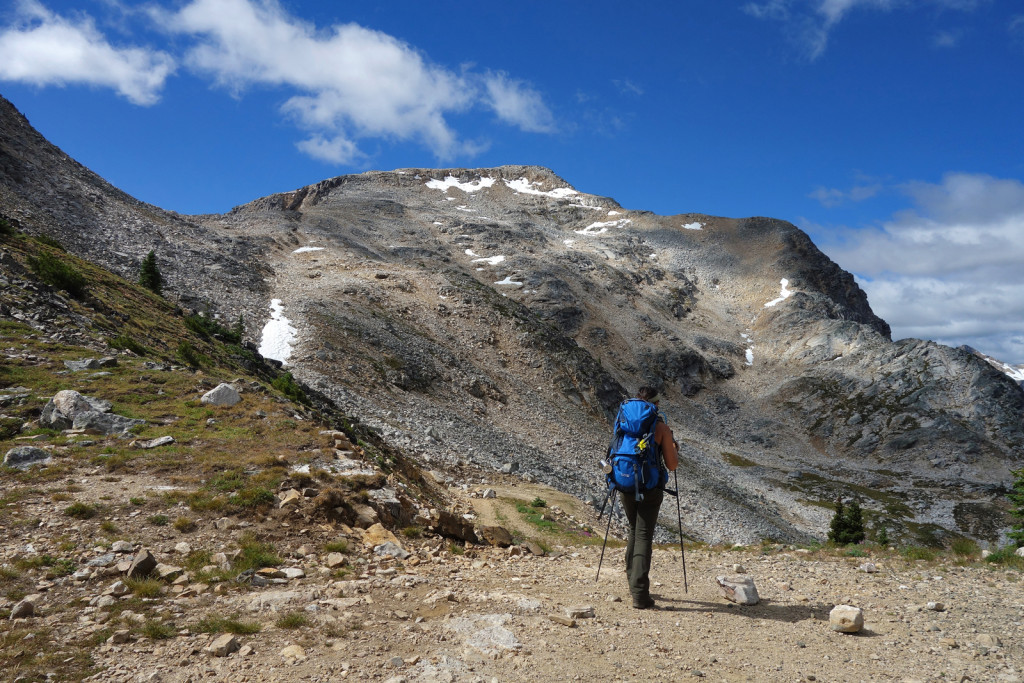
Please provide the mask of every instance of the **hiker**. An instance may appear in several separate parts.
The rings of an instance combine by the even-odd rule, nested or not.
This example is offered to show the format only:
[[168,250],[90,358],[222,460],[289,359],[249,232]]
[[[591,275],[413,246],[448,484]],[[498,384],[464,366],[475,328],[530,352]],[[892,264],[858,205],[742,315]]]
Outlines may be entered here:
[[[650,594],[649,574],[653,549],[653,538],[668,478],[666,470],[675,470],[678,463],[678,452],[672,432],[661,414],[657,412],[657,389],[645,386],[639,389],[635,399],[627,400],[620,409],[620,420],[628,405],[634,410],[640,409],[648,420],[654,419],[653,467],[657,467],[657,473],[647,477],[646,485],[652,487],[643,491],[639,482],[633,486],[617,484],[621,502],[629,523],[629,532],[625,558],[627,577],[634,609],[655,609],[655,603]],[[615,433],[618,439],[619,430],[618,426]],[[637,405],[637,400],[647,405]]]

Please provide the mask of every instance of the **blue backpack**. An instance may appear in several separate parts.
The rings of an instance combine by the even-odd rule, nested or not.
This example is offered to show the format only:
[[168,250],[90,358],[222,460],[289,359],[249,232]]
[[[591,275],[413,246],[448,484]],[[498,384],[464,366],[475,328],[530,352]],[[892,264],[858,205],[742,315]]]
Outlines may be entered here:
[[638,500],[642,500],[644,492],[664,487],[668,480],[667,471],[662,467],[659,449],[655,441],[655,430],[660,416],[655,405],[641,399],[628,399],[621,404],[615,421],[614,432],[609,448],[609,459],[610,471],[606,468],[609,489],[614,489],[632,494]]

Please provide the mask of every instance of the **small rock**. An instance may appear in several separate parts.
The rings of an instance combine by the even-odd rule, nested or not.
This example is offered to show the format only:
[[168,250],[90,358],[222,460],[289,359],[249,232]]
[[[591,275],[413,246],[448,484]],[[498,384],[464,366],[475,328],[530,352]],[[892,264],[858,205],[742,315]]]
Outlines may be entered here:
[[495,499],[497,495],[494,489],[489,488],[484,490],[482,494],[482,498],[487,499]]
[[989,648],[1001,647],[1002,643],[998,636],[988,633],[983,633],[978,636],[978,645]]
[[385,543],[390,542],[401,548],[401,546],[396,537],[379,523],[376,523],[365,530],[363,537],[363,543],[368,548],[374,548]]
[[111,546],[111,551],[115,553],[130,553],[134,551],[134,546],[129,542],[121,540],[122,541],[115,541]]
[[240,644],[237,637],[233,634],[223,634],[212,641],[205,649],[206,652],[216,657],[225,657],[239,650]]
[[943,612],[946,608],[943,602],[928,602],[925,607],[930,611]]
[[145,549],[138,552],[133,559],[126,573],[127,578],[144,578],[153,572],[156,568],[158,563],[156,559],[149,550]]
[[877,565],[871,562],[865,562],[859,566],[859,570],[866,573],[877,573],[878,571]]
[[237,525],[236,522],[230,518],[224,517],[216,520],[214,523],[215,528],[222,531],[234,529]]
[[288,567],[281,570],[283,571],[284,577],[290,580],[303,578],[305,577],[305,573],[303,569],[295,567]]
[[232,385],[225,383],[221,383],[217,387],[203,395],[200,399],[201,403],[221,407],[230,407],[235,405],[240,402],[241,398],[237,390]]
[[150,440],[138,440],[134,442],[135,447],[142,449],[153,449],[158,447],[175,443],[175,439],[171,436],[167,435]]
[[110,644],[123,644],[129,642],[131,638],[131,630],[123,629],[116,631],[105,641]]
[[594,607],[590,606],[574,606],[566,609],[567,616],[572,619],[582,619],[595,618],[596,615]]
[[333,569],[344,565],[346,561],[345,557],[342,553],[332,552],[327,555],[326,562],[327,567]]
[[192,550],[191,546],[186,542],[180,542],[175,545],[175,552],[184,555],[188,555]]
[[284,508],[288,506],[297,507],[303,502],[303,496],[301,492],[295,489],[290,489],[281,495],[279,506],[279,508]]
[[545,555],[545,550],[536,542],[531,540],[527,540],[522,545],[532,554],[539,557]]
[[1023,546],[1016,549],[1014,554],[1018,557],[1024,557],[1024,546]]
[[576,620],[571,618],[558,615],[549,615],[548,618],[551,621],[568,627],[573,628],[577,626]]
[[745,574],[746,572],[745,568],[740,564],[733,564],[732,569],[733,573],[738,574]]
[[392,541],[387,542],[374,547],[374,554],[379,556],[392,557],[402,560],[407,559],[411,554]]
[[743,605],[756,605],[760,600],[755,584],[752,578],[748,576],[720,576],[715,578],[720,588],[720,594],[728,600],[735,603]]
[[306,652],[299,644],[292,644],[282,649],[279,653],[279,655],[287,659],[298,661],[304,660],[306,657]]
[[165,581],[173,581],[182,575],[183,569],[179,567],[162,563],[158,563],[153,571],[154,571],[159,579]]
[[249,656],[255,652],[254,648],[251,645],[247,644],[243,646],[238,650],[238,656],[243,658]]
[[862,609],[860,608],[847,605],[838,605],[832,609],[829,616],[830,626],[832,630],[843,633],[854,633],[860,631],[863,627],[864,622]]
[[12,621],[16,619],[26,619],[35,616],[35,604],[27,598],[25,598],[18,602],[11,611],[9,618]]

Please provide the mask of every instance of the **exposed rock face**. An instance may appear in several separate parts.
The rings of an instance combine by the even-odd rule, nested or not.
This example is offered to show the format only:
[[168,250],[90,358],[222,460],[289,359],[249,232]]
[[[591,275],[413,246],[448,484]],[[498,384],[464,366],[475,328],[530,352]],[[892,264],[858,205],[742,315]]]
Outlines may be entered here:
[[[995,542],[1008,526],[1000,502],[1015,469],[1024,466],[1024,392],[1015,382],[970,352],[917,340],[894,341],[851,275],[832,262],[795,225],[767,218],[729,219],[693,214],[662,216],[624,209],[612,199],[579,193],[548,169],[515,165],[489,169],[410,169],[333,178],[295,191],[265,197],[221,215],[184,217],[142,204],[113,188],[45,142],[7,102],[0,99],[0,210],[31,232],[53,234],[75,252],[132,278],[147,251],[156,249],[169,296],[194,309],[209,306],[229,321],[244,313],[252,336],[268,318],[274,298],[297,331],[288,369],[399,447],[421,456],[435,470],[455,470],[466,461],[550,484],[584,498],[604,493],[597,462],[607,448],[608,422],[619,401],[645,383],[662,389],[662,407],[681,446],[680,500],[686,532],[714,542],[750,542],[763,537],[791,540],[825,536],[830,512],[815,504],[859,488],[864,508],[884,518],[890,537],[909,536],[919,529],[944,529]],[[359,515],[362,527],[406,512],[383,498]],[[446,534],[467,536],[454,515]],[[666,504],[662,522],[676,522]]]

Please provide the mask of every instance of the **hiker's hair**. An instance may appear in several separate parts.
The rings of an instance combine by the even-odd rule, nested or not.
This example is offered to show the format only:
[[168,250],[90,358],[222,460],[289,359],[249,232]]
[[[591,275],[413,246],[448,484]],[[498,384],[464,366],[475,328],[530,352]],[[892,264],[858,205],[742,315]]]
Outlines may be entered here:
[[653,401],[658,395],[658,389],[648,386],[643,386],[638,389],[637,394],[637,398],[647,401]]

